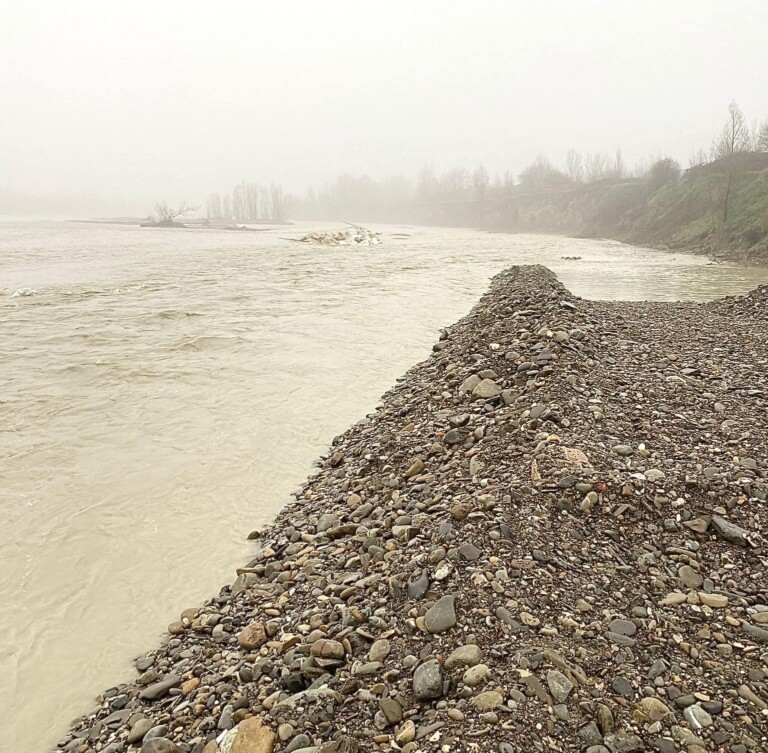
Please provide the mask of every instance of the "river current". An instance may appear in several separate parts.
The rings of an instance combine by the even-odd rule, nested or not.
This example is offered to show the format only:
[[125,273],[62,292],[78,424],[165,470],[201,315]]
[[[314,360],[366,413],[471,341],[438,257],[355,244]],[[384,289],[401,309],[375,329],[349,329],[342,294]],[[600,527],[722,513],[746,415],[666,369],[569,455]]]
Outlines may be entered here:
[[[182,609],[200,604],[219,589],[249,557],[248,532],[270,520],[310,471],[312,463],[334,436],[375,407],[379,396],[411,365],[427,355],[441,328],[469,312],[492,275],[513,263],[541,263],[551,268],[576,295],[602,299],[702,300],[744,292],[768,280],[768,269],[709,264],[703,257],[650,251],[608,241],[406,227],[383,227],[383,245],[371,247],[321,247],[290,242],[309,228],[301,226],[254,232],[161,229],[65,222],[0,222],[0,606],[0,751],[46,751],[63,734],[72,717],[90,710],[96,693],[131,676],[130,659],[153,646]],[[13,296],[22,287],[36,293]]]

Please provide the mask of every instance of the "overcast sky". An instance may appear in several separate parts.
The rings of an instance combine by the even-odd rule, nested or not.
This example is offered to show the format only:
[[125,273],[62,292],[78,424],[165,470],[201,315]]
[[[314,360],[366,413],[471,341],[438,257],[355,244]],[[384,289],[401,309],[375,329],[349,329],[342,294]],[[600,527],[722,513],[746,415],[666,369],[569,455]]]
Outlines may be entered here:
[[761,0],[395,0],[285,0],[233,2],[157,0],[4,0],[0,5],[0,193],[51,197],[84,193],[125,203],[126,209],[150,208],[153,199],[202,201],[210,191],[228,189],[234,181],[282,182],[291,191],[330,180],[339,173],[415,174],[422,162],[433,162],[438,170],[484,163],[492,174],[509,169],[517,173],[540,151],[561,163],[569,146],[585,151],[622,149],[627,164],[660,152],[685,161],[695,147],[706,147],[723,123],[729,101],[736,98],[749,120],[768,118],[768,2]]

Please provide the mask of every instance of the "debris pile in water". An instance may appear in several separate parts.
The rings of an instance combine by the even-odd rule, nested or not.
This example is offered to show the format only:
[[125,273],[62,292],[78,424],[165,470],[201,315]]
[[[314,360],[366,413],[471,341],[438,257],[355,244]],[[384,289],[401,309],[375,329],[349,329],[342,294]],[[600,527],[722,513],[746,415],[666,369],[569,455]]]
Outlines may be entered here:
[[313,243],[323,245],[343,246],[356,245],[379,245],[381,242],[381,233],[372,231],[364,227],[351,225],[347,230],[333,232],[321,233],[317,232],[308,234],[299,239],[292,239],[305,243]]
[[37,294],[37,291],[31,288],[27,287],[23,287],[16,290],[11,297],[13,298],[24,297],[29,297]]

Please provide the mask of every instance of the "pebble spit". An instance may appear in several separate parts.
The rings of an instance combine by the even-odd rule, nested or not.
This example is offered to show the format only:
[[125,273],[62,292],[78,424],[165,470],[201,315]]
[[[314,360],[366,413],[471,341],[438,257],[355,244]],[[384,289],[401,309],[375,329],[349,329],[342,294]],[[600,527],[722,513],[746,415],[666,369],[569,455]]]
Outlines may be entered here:
[[270,527],[252,534],[258,550],[232,583],[202,606],[187,609],[171,624],[162,646],[136,659],[137,678],[101,694],[98,710],[77,720],[57,748],[68,753],[351,753],[362,751],[530,753],[534,751],[746,753],[768,750],[768,549],[766,545],[768,470],[768,288],[710,304],[593,302],[573,297],[547,269],[517,266],[497,276],[472,313],[442,333],[429,359],[411,369],[383,399],[379,408],[336,439],[311,478]]

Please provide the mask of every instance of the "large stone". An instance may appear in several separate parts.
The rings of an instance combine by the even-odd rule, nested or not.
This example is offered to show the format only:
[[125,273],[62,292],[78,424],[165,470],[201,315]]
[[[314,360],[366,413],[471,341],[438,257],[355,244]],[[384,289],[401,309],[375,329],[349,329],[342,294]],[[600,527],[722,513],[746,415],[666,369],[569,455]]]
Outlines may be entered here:
[[318,519],[317,528],[318,533],[324,532],[338,525],[339,524],[339,520],[338,516],[330,513],[325,513]]
[[323,638],[313,642],[310,649],[312,656],[323,659],[342,660],[345,655],[345,650],[344,646],[341,642]]
[[465,684],[471,687],[479,686],[485,682],[490,672],[489,667],[485,664],[476,664],[465,671],[462,679]]
[[643,742],[637,735],[620,732],[607,736],[604,740],[605,746],[613,753],[642,753],[646,750]]
[[135,722],[131,728],[127,738],[129,743],[140,742],[153,726],[153,722],[146,717]]
[[753,641],[763,644],[768,643],[768,631],[764,628],[751,624],[745,621],[741,621],[741,626],[745,633],[747,633]]
[[683,713],[684,716],[694,730],[699,730],[712,725],[713,721],[709,713],[698,704],[686,707]]
[[497,691],[491,690],[479,694],[472,699],[472,704],[481,712],[487,712],[493,710],[502,704],[503,700],[503,696]]
[[178,675],[170,674],[160,681],[151,685],[139,693],[139,698],[143,700],[153,701],[163,697],[168,693],[170,689],[180,684],[181,679]]
[[435,699],[441,697],[443,693],[443,683],[440,665],[436,659],[426,661],[415,670],[413,678],[413,688],[414,696],[419,700],[426,700]]
[[716,515],[711,518],[711,523],[716,533],[722,538],[736,545],[745,547],[749,545],[748,532],[744,529],[729,521]]
[[645,697],[640,703],[641,710],[644,715],[653,722],[660,721],[673,712],[665,705],[660,699],[653,697]]
[[636,624],[628,620],[620,619],[613,619],[608,626],[608,630],[613,633],[625,636],[631,636],[635,635],[637,628]]
[[242,629],[237,637],[238,644],[245,650],[252,650],[258,648],[266,642],[267,638],[265,627],[263,623],[259,622],[255,622]]
[[399,702],[391,698],[382,698],[379,702],[379,707],[388,723],[392,725],[397,724],[403,720],[403,710]]
[[231,748],[231,753],[272,753],[276,738],[275,732],[263,723],[259,717],[251,717],[241,722],[237,728],[237,733]]
[[488,399],[496,397],[500,395],[503,389],[491,379],[484,379],[476,385],[472,391],[473,396],[484,399]]
[[426,569],[423,569],[418,577],[408,581],[407,590],[409,596],[414,599],[421,599],[429,589],[430,583],[429,575]]
[[425,468],[424,462],[420,458],[416,458],[411,464],[405,473],[405,478],[411,478],[421,473]]
[[374,662],[380,662],[388,656],[391,650],[391,645],[389,640],[385,639],[381,639],[374,642],[371,646],[368,657],[369,661]]
[[546,676],[547,682],[550,692],[557,703],[564,703],[567,699],[574,687],[573,683],[560,671],[553,669],[548,671]]
[[701,604],[705,605],[711,608],[725,608],[729,602],[728,596],[721,594],[708,593],[706,592],[702,591],[698,593],[698,597]]
[[481,663],[483,659],[483,653],[479,646],[472,644],[468,644],[457,648],[449,655],[445,662],[445,669],[450,670],[459,667],[471,667]]
[[472,392],[475,388],[483,380],[476,374],[474,374],[464,380],[459,388],[459,392]]
[[683,584],[686,588],[696,589],[700,588],[703,582],[703,578],[701,574],[688,565],[683,565],[678,571],[678,576]]
[[445,632],[453,627],[457,624],[457,619],[454,605],[455,597],[451,595],[447,595],[440,598],[427,612],[425,616],[425,622],[427,630],[433,634],[437,634]]

